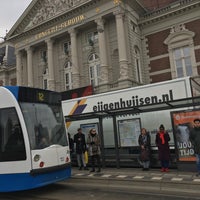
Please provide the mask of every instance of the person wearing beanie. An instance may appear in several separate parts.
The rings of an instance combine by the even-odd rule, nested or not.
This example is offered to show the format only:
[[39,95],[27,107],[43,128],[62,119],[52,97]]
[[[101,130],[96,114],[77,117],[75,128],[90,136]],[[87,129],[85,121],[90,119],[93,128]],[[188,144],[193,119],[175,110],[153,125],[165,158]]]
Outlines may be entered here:
[[190,133],[190,134],[189,138],[194,148],[194,151],[196,156],[197,172],[198,172],[197,175],[198,177],[200,174],[200,119],[194,119],[193,122],[193,126],[194,126]]
[[155,142],[158,148],[158,153],[159,159],[161,163],[161,172],[168,172],[169,170],[170,151],[169,145],[170,137],[163,124],[161,124],[159,128],[159,130],[156,135],[156,140]]

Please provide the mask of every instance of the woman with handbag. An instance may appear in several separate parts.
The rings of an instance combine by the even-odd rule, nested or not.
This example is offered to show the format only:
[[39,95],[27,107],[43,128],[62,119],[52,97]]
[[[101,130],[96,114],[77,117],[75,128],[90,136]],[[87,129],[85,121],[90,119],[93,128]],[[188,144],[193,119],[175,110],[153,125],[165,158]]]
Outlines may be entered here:
[[147,132],[145,128],[142,128],[141,130],[141,134],[139,136],[138,141],[140,148],[140,160],[143,167],[143,171],[145,171],[149,170],[150,162],[150,156],[151,144],[151,140],[150,136]]
[[100,153],[101,155],[100,146],[100,138],[95,129],[91,129],[89,132],[87,140],[88,147],[88,151],[89,155],[91,158],[91,160],[92,168],[90,172],[95,172],[95,161],[97,161],[97,165],[98,169],[97,172],[100,172],[101,170]]

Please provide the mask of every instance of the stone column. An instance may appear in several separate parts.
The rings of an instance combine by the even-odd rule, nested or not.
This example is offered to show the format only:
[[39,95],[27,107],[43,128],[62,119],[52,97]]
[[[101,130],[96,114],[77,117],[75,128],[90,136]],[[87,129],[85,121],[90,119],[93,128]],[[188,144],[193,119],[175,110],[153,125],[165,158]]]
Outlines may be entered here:
[[104,20],[101,18],[98,19],[94,21],[97,23],[97,27],[99,43],[100,62],[101,64],[100,73],[101,77],[100,80],[100,84],[107,84],[108,82],[108,72],[109,74],[108,67],[108,60],[107,55],[106,42],[104,28]]
[[118,11],[114,13],[115,15],[116,21],[117,35],[118,45],[119,57],[120,71],[120,75],[119,80],[123,80],[128,78],[128,68],[127,51],[126,40],[125,33],[123,17],[124,17],[124,13],[122,11]]
[[48,67],[48,89],[54,91],[55,89],[55,76],[54,72],[53,59],[53,40],[49,39],[47,41],[46,39],[47,47],[47,57],[48,61],[47,59]]
[[22,66],[21,53],[18,49],[16,52],[16,75],[17,85],[20,86],[22,85]]
[[78,50],[77,43],[76,31],[75,29],[71,29],[69,30],[71,41],[71,54],[72,70],[72,86],[73,90],[75,88],[79,88],[80,86],[80,78],[79,74],[78,59],[78,53],[77,48]]
[[27,49],[26,47],[27,55],[27,66],[28,80],[28,85],[29,87],[33,87],[33,68],[32,64],[33,66],[32,61],[32,47],[28,47]]

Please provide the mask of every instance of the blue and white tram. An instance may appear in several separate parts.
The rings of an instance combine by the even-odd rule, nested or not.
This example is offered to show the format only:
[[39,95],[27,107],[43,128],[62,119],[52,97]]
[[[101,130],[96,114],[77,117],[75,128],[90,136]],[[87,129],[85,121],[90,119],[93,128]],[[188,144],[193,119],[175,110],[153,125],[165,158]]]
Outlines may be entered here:
[[61,106],[61,94],[51,91],[33,88],[16,86],[6,86],[4,87],[0,87],[0,192],[4,192],[24,190],[40,187],[49,184],[69,178],[71,175],[71,166],[69,146]]

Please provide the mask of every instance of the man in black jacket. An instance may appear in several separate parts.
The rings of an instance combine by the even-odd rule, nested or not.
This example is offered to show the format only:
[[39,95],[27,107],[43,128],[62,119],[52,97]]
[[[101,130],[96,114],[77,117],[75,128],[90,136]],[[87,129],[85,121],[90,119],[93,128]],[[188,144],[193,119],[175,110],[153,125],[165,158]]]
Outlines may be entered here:
[[85,136],[82,132],[82,129],[80,128],[78,128],[78,134],[77,132],[74,136],[74,142],[76,145],[76,150],[77,160],[79,168],[79,170],[83,170],[82,169],[83,166],[86,171],[87,169],[86,164],[84,160],[84,154],[86,150],[86,145]]

